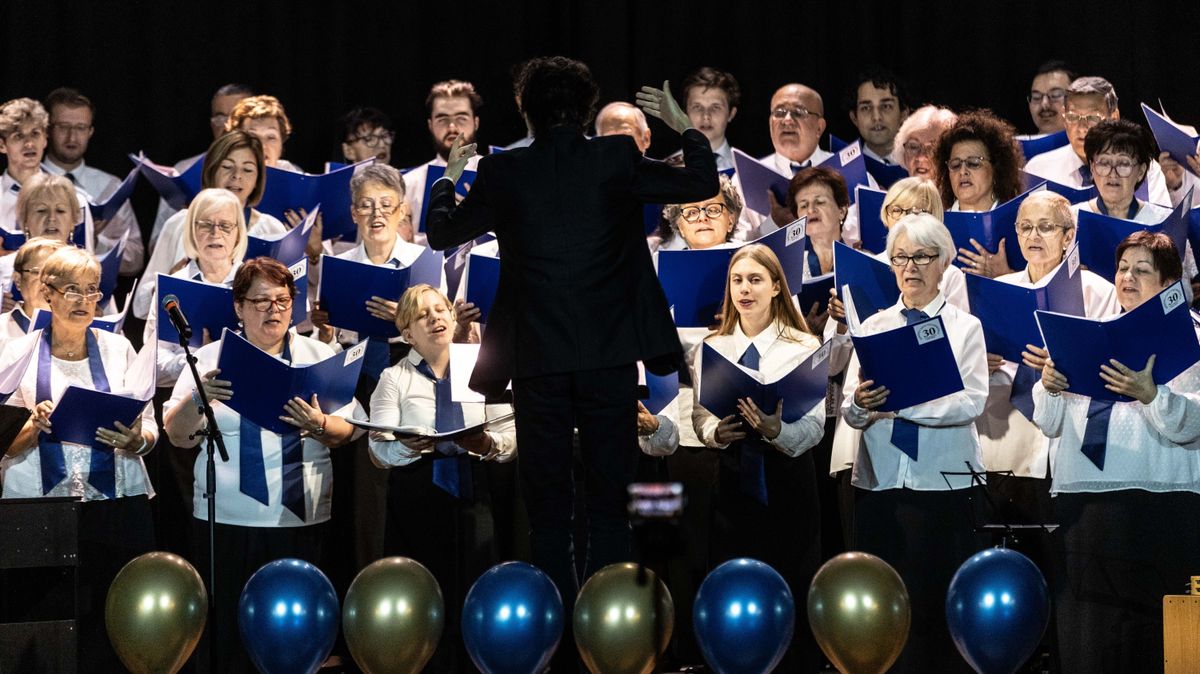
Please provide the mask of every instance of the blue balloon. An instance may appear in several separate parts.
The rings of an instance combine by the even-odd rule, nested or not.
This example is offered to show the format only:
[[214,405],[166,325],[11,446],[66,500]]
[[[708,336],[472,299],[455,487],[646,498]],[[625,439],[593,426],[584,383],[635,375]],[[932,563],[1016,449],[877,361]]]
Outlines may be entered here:
[[559,592],[547,575],[537,568],[524,562],[506,562],[493,567],[478,578],[467,595],[462,613],[462,632],[467,651],[477,668],[485,674],[537,674],[545,670],[558,645],[563,632],[563,606]]
[[1037,566],[1021,553],[1006,548],[995,548],[978,553],[962,564],[950,583],[946,601],[946,615],[951,636],[960,653],[976,671],[986,674],[1010,674],[1020,668],[1036,648],[1048,623],[1050,606],[1046,581]]
[[717,674],[749,674],[770,672],[778,665],[791,641],[794,629],[795,609],[793,596],[785,580],[771,566],[756,560],[743,558],[725,562],[712,571],[702,583],[695,598],[693,613],[694,632],[705,660]]
[[333,587],[327,577],[313,565],[299,559],[280,559],[264,565],[249,578],[241,594],[238,610],[238,620],[242,641],[256,667],[265,674],[304,673],[313,674],[329,656],[335,641],[340,615],[339,602]]

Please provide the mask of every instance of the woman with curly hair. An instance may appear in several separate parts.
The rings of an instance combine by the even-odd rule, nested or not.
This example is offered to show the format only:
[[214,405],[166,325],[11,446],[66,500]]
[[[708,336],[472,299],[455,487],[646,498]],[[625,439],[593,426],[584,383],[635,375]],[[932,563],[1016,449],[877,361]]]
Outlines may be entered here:
[[1014,137],[1015,128],[986,109],[961,114],[956,123],[940,137],[935,156],[935,175],[945,208],[950,211],[987,211],[1021,193],[1020,169],[1023,164],[1023,155]]

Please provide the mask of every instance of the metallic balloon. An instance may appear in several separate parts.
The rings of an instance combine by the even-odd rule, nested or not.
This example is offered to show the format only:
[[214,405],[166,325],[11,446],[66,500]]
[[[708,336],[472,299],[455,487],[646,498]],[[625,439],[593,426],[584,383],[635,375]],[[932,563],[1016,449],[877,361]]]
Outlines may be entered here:
[[996,548],[979,552],[962,564],[951,581],[946,600],[947,623],[953,640],[960,653],[976,671],[987,674],[998,673],[1010,674],[1020,668],[1035,650],[1048,623],[1050,606],[1046,581],[1037,566],[1021,553],[1006,548]]
[[840,671],[865,674],[885,672],[901,653],[907,640],[911,619],[911,609],[905,584],[894,569],[880,558],[862,552],[846,552],[828,561],[816,573],[810,586],[807,603],[809,623],[815,637],[825,654]]
[[750,674],[771,672],[781,661],[792,639],[795,616],[794,600],[786,581],[769,565],[753,559],[736,559],[721,564],[706,577],[696,595],[693,612],[694,631],[705,660],[717,674]]
[[201,578],[192,566],[182,558],[166,552],[152,552],[137,557],[124,566],[111,583],[106,600],[105,621],[109,638],[122,662],[134,674],[172,674],[182,667],[201,637],[207,616],[208,598]]
[[328,578],[317,567],[298,559],[280,559],[264,565],[249,578],[241,594],[238,610],[239,625],[242,641],[253,663],[264,674],[314,674],[329,655],[334,644],[340,612],[337,596]]
[[444,606],[442,594],[432,574],[420,563],[406,557],[391,557],[376,561],[362,570],[347,591],[343,611],[343,633],[353,659],[366,674],[414,674],[420,672],[434,653],[441,637],[444,624]]
[[539,674],[545,670],[561,639],[563,628],[563,607],[559,592],[547,575],[532,565],[521,562],[508,562],[493,567],[477,579],[466,597],[462,618],[462,632],[466,648],[476,667],[485,674]]
[[638,566],[632,563],[621,563],[607,566],[597,572],[583,585],[576,600],[573,621],[576,644],[584,663],[593,674],[649,674],[654,668],[658,655],[665,651],[673,631],[674,607],[670,593],[653,572],[647,569],[644,583],[638,583]]

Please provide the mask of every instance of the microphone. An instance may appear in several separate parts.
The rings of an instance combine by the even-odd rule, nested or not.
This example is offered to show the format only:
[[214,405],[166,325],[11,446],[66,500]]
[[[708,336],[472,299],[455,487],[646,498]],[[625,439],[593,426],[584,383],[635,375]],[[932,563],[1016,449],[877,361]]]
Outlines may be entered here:
[[162,299],[161,304],[162,309],[166,312],[171,323],[175,328],[179,334],[181,342],[187,342],[192,337],[192,330],[180,306],[179,300],[175,294],[169,294]]

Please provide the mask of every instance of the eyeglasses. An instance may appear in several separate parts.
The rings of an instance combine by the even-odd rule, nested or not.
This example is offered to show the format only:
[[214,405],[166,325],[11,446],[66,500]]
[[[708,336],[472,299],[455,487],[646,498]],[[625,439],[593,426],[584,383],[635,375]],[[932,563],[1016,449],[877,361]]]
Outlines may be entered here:
[[359,135],[347,139],[347,143],[361,142],[366,146],[373,149],[383,146],[392,146],[394,139],[394,133],[390,132],[381,132],[377,133]]
[[218,230],[223,234],[228,234],[233,232],[237,227],[236,223],[224,222],[217,222],[205,220],[197,220],[194,226],[197,231],[203,233],[211,234]]
[[53,123],[50,127],[55,131],[64,134],[69,134],[73,132],[82,135],[86,134],[92,130],[92,125],[86,124],[81,124]]
[[1032,104],[1040,105],[1044,99],[1048,98],[1051,104],[1061,104],[1066,99],[1066,91],[1061,88],[1055,88],[1045,93],[1038,91],[1031,91],[1027,96],[1027,101]]
[[896,205],[892,205],[888,206],[885,206],[886,212],[892,219],[898,219],[907,215],[924,214],[929,212],[925,209],[917,206],[907,208]]
[[903,150],[906,157],[913,158],[922,155],[932,157],[935,152],[936,146],[934,142],[922,143],[911,139],[903,144]]
[[804,107],[788,108],[783,106],[774,108],[771,112],[771,117],[776,120],[784,120],[789,116],[798,122],[802,122],[811,116],[815,118],[823,117],[820,113],[811,111]]
[[1109,176],[1115,171],[1118,176],[1124,178],[1131,176],[1138,165],[1129,161],[1115,162],[1104,160],[1098,160],[1091,163],[1093,175],[1103,177]]
[[80,292],[76,286],[68,286],[66,290],[47,284],[48,287],[61,294],[68,303],[82,303],[80,302],[92,303],[97,302],[102,296],[102,294],[97,286],[91,286],[84,292]]
[[979,156],[970,156],[963,158],[954,158],[947,161],[946,166],[952,172],[957,172],[965,166],[966,169],[972,171],[979,170],[982,166],[984,162],[989,162],[990,158]]
[[693,206],[682,209],[680,213],[684,220],[690,223],[693,223],[699,220],[701,213],[705,215],[707,219],[714,219],[719,217],[725,212],[725,205],[718,203],[715,203],[700,207]]
[[906,267],[910,261],[920,267],[926,266],[939,258],[939,256],[921,252],[914,255],[897,255],[890,257],[890,262],[892,266],[900,268]]
[[371,215],[375,210],[385,217],[392,214],[400,206],[388,200],[384,200],[377,203],[372,200],[365,199],[356,203],[353,209],[355,214],[362,216]]
[[1089,127],[1095,126],[1107,118],[1098,114],[1081,115],[1073,112],[1068,112],[1063,114],[1065,122],[1070,125],[1078,125],[1082,123]]
[[1030,238],[1033,234],[1035,230],[1041,237],[1049,237],[1058,230],[1066,230],[1070,228],[1044,221],[1036,224],[1029,221],[1022,221],[1014,225],[1019,238]]
[[250,303],[258,312],[264,313],[278,309],[277,310],[285,312],[289,310],[293,303],[293,298],[287,297],[278,299],[266,298],[247,298],[243,301]]

